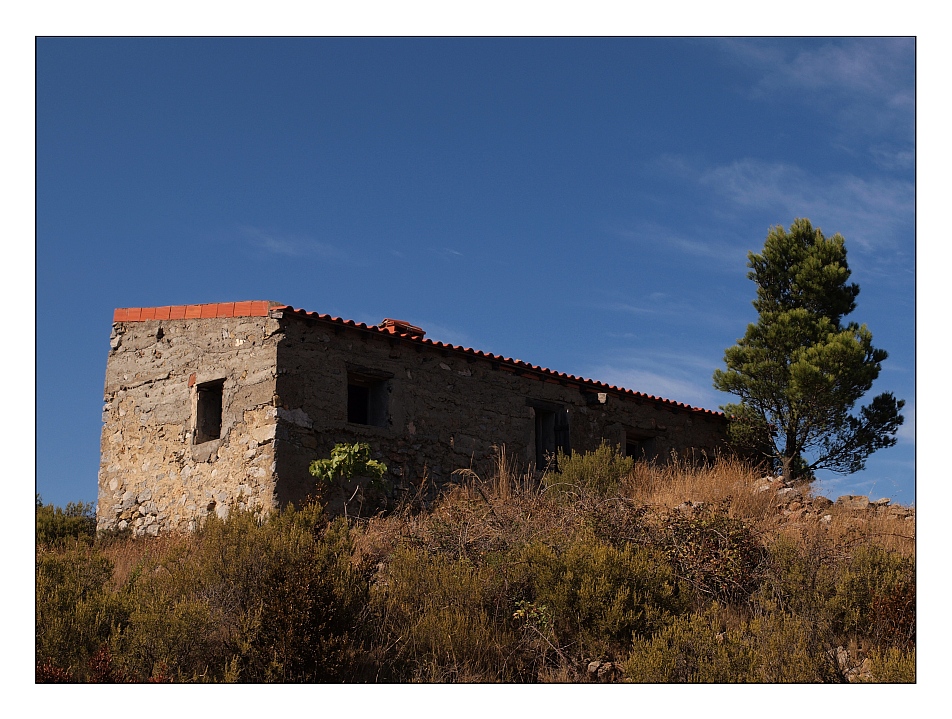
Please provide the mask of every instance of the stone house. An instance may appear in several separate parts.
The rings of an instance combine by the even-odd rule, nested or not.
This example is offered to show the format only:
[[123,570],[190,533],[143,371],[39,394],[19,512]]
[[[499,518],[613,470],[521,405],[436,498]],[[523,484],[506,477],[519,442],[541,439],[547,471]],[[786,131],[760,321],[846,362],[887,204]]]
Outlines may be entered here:
[[726,441],[727,418],[722,414],[536,366],[522,361],[427,339],[422,329],[391,318],[374,327],[269,301],[243,302],[115,310],[106,373],[98,505],[98,528],[130,528],[137,535],[189,529],[210,512],[225,516],[232,505],[264,511],[306,499],[316,488],[308,467],[312,460],[327,456],[336,442],[369,442],[375,458],[385,462],[394,493],[413,491],[423,481],[439,487],[460,467],[488,473],[499,446],[525,467],[543,468],[553,453],[592,450],[604,440],[638,457],[712,456]]

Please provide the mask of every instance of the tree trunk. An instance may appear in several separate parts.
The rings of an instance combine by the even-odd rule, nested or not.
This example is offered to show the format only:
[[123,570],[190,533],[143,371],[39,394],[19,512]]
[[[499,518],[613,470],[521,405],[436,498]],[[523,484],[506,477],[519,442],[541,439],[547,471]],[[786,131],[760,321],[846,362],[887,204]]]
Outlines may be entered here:
[[781,458],[781,473],[785,482],[790,482],[794,479],[791,475],[792,469],[792,458],[784,454]]

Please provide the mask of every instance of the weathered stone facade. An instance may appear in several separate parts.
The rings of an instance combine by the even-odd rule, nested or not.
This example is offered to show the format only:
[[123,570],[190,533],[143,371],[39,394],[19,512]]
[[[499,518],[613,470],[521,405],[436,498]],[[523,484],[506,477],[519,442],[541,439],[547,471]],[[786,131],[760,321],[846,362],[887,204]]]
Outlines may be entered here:
[[106,378],[98,516],[99,528],[130,528],[137,535],[189,529],[210,512],[225,516],[231,506],[265,510],[302,500],[315,491],[308,465],[340,442],[366,441],[387,467],[395,493],[410,491],[425,478],[437,486],[449,480],[454,470],[467,467],[486,473],[499,445],[526,466],[543,464],[554,450],[590,451],[606,440],[633,455],[664,458],[672,454],[712,457],[727,437],[724,415],[555,372],[516,360],[424,339],[422,329],[390,319],[377,328],[264,301],[116,311]]

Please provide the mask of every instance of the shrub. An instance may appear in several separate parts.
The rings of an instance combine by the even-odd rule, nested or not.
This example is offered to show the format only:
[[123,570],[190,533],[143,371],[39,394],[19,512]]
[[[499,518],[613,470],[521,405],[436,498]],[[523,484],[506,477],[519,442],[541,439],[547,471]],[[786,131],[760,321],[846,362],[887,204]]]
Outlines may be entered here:
[[572,488],[589,490],[604,495],[615,491],[631,471],[634,465],[633,459],[622,455],[617,448],[604,442],[593,452],[577,453],[569,455],[559,452],[557,465],[559,469],[556,474],[546,477],[546,486],[560,492],[570,491]]
[[884,651],[875,650],[869,654],[872,681],[884,683],[916,683],[916,651],[914,647],[908,650],[903,650],[896,647],[890,647]]
[[50,505],[43,505],[41,498],[37,493],[36,498],[36,544],[49,544],[77,538],[94,539],[96,531],[96,517],[94,503],[68,503],[64,509]]
[[348,515],[348,506],[362,486],[357,483],[348,499],[348,482],[361,476],[371,478],[371,485],[383,490],[382,479],[387,469],[386,465],[371,458],[371,447],[365,443],[337,443],[332,450],[330,458],[315,460],[309,465],[309,471],[317,480],[321,488],[337,487],[340,492],[344,516]]
[[761,583],[755,595],[755,603],[762,610],[767,612],[782,611],[829,628],[829,613],[827,607],[835,592],[835,562],[828,546],[817,541],[807,541],[803,546],[788,537],[780,536],[769,544],[763,569]]
[[673,619],[651,639],[635,639],[631,656],[622,664],[626,675],[631,681],[646,682],[702,683],[791,682],[831,682],[840,680],[834,662],[817,639],[809,624],[795,617],[781,613],[745,621],[737,628],[725,628],[715,607],[703,613]]
[[424,551],[403,547],[396,551],[374,589],[373,596],[374,620],[378,626],[377,643],[390,649],[384,669],[385,677],[390,680],[433,681],[512,681],[528,678],[516,652],[519,638],[507,625],[506,613],[511,611],[507,602],[494,592],[493,567],[478,567],[467,559],[428,554]]
[[726,603],[734,601],[745,601],[756,588],[763,568],[765,553],[752,529],[745,522],[730,517],[725,506],[698,505],[688,512],[673,511],[664,518],[657,541],[669,559],[679,579],[686,581],[704,598]]
[[878,647],[894,646],[905,649],[914,646],[916,629],[915,608],[915,571],[911,560],[895,553],[889,552],[875,545],[859,547],[837,577],[835,594],[830,603],[835,630],[844,633],[854,633],[871,640]]
[[523,576],[515,582],[523,587],[524,595],[518,598],[546,608],[555,644],[569,646],[580,659],[614,655],[628,645],[633,635],[648,636],[662,626],[672,615],[684,610],[684,602],[671,569],[661,556],[648,550],[628,547],[617,548],[593,538],[578,538],[560,550],[543,543],[533,543],[524,550],[514,563]]
[[35,638],[37,681],[61,681],[68,677],[77,681],[88,680],[88,659],[109,639],[113,626],[124,621],[126,610],[107,587],[112,571],[112,563],[90,544],[75,540],[72,545],[61,546],[56,550],[38,548],[36,557]]
[[338,681],[359,674],[352,664],[358,653],[351,650],[359,614],[366,605],[370,579],[366,568],[352,564],[349,531],[343,519],[328,525],[316,505],[300,511],[290,508],[261,522],[250,512],[232,511],[227,519],[210,518],[184,551],[168,553],[154,566],[145,567],[125,588],[136,608],[127,628],[115,642],[115,654],[132,675],[152,676],[165,666],[181,678],[256,681]]

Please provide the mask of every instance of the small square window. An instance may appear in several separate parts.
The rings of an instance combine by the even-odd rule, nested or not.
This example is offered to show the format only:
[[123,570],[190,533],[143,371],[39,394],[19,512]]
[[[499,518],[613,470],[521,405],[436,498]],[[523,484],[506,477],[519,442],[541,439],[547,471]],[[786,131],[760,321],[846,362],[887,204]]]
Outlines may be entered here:
[[223,395],[223,389],[224,379],[197,385],[196,389],[197,399],[194,444],[198,444],[220,438],[222,425]]
[[381,427],[389,425],[389,382],[385,379],[348,371],[347,404],[347,421],[351,423]]

